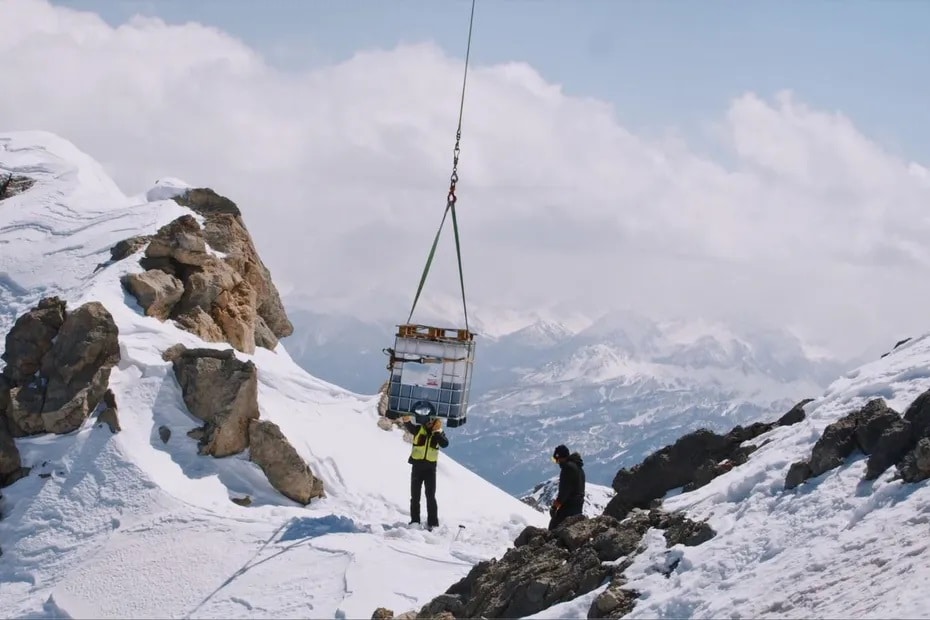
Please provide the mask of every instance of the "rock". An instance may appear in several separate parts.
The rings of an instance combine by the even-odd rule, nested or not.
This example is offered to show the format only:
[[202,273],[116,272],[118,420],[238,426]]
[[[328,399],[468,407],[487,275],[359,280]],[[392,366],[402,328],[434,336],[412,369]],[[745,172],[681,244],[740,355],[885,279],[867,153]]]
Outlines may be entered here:
[[259,257],[251,237],[244,225],[240,210],[232,201],[208,188],[196,188],[174,198],[178,204],[185,206],[204,217],[206,240],[212,248],[225,254],[223,260],[244,278],[254,290],[258,299],[257,313],[277,339],[293,334],[293,326],[287,317],[279,293],[274,285],[269,271]]
[[168,273],[159,269],[153,269],[140,273],[132,273],[124,275],[121,279],[121,283],[136,299],[142,308],[146,316],[151,316],[163,321],[167,319],[175,305],[179,302],[184,292],[184,285],[179,279]]
[[[179,328],[189,331],[209,342],[227,342],[240,351],[251,354],[258,345],[274,350],[279,338],[290,334],[294,330],[285,314],[277,290],[271,281],[269,273],[259,259],[251,239],[234,204],[209,190],[193,190],[178,201],[204,216],[204,229],[191,214],[180,217],[159,229],[151,238],[140,263],[146,271],[125,276],[122,281],[128,292],[134,296],[147,314],[163,320],[172,319]],[[221,255],[211,254],[210,249],[221,251]]]
[[812,477],[816,477],[843,464],[848,456],[857,448],[856,438],[857,418],[858,411],[849,414],[827,426],[813,447],[809,461]]
[[236,504],[245,507],[251,506],[252,502],[251,497],[247,495],[243,497],[230,497],[231,501]]
[[162,442],[166,444],[169,440],[172,434],[171,429],[164,425],[161,425],[158,430],[159,436]]
[[678,544],[682,544],[686,546],[696,546],[704,543],[713,538],[717,534],[707,522],[696,522],[689,519],[683,515],[676,513],[669,516],[665,526],[664,536],[668,547],[674,546]]
[[35,179],[10,173],[0,176],[0,200],[4,200],[13,196],[25,192],[35,184]]
[[[630,565],[630,561],[607,565],[624,556],[631,556],[638,552],[643,534],[652,527],[674,529],[667,533],[667,544],[695,544],[713,530],[679,515],[652,510],[634,512],[622,521],[603,514],[590,519],[572,517],[554,532],[530,526],[523,530],[503,557],[477,563],[468,574],[420,609],[417,618],[435,617],[442,613],[450,613],[457,617],[515,618],[528,616],[596,589],[612,578],[608,596],[601,595],[599,617],[616,617],[631,610],[634,593],[621,594],[622,572]],[[619,599],[630,602],[623,610]],[[610,596],[619,597],[616,601],[610,600]],[[617,610],[617,616],[608,615]]]
[[200,453],[220,458],[242,452],[249,444],[249,422],[259,418],[257,398],[257,370],[251,361],[243,362],[236,358],[233,350],[199,349],[188,349],[182,345],[176,345],[165,353],[165,357],[171,360],[174,372],[182,391],[184,401],[191,414],[205,422],[199,448]]
[[801,401],[775,422],[776,426],[787,426],[799,423],[805,419],[806,413],[804,410],[804,406],[814,400],[809,398]]
[[930,390],[928,390],[918,396],[905,411],[903,418],[910,423],[915,440],[924,437],[930,436]]
[[170,259],[182,266],[198,266],[204,264],[211,257],[207,252],[206,243],[200,225],[194,217],[189,215],[184,215],[161,227],[151,239],[145,253],[147,258],[161,258]]
[[370,620],[389,620],[394,618],[394,611],[383,607],[378,607],[374,612]]
[[111,432],[115,434],[121,430],[118,418],[115,397],[109,388],[105,393],[103,398],[104,406],[103,410],[98,415],[98,423],[103,423],[107,424]]
[[4,417],[0,414],[0,487],[8,486],[20,478],[24,475],[22,465],[20,454],[13,438],[9,431]]
[[632,508],[647,508],[651,502],[664,496],[669,490],[687,486],[692,489],[707,483],[717,476],[732,468],[735,463],[744,462],[754,448],[741,446],[743,442],[750,440],[774,428],[773,424],[757,423],[748,427],[736,426],[725,435],[719,435],[706,429],[700,429],[682,436],[673,444],[658,450],[630,469],[621,469],[614,478],[612,485],[616,494],[605,507],[605,513],[621,520]]
[[807,460],[802,460],[794,463],[789,468],[786,477],[784,488],[788,490],[795,488],[813,476],[810,464]]
[[46,298],[38,306],[19,318],[7,337],[8,348],[5,353],[4,386],[0,400],[4,402],[9,431],[15,438],[47,432],[63,434],[76,430],[97,407],[106,391],[111,369],[120,359],[117,327],[110,314],[100,302],[89,302],[69,313],[65,313],[65,304],[57,298]]
[[253,419],[249,426],[250,457],[262,470],[273,487],[287,497],[306,506],[313,498],[323,497],[323,482],[313,475],[310,469],[280,430],[278,426],[270,421]]
[[899,465],[899,469],[902,479],[906,482],[913,483],[923,481],[930,477],[930,439],[924,437],[917,442],[915,447],[906,454]]
[[622,585],[626,582],[622,580],[615,580],[610,586],[595,599],[588,611],[588,618],[622,618],[633,610],[638,592],[624,589]]
[[911,422],[899,419],[891,422],[881,433],[877,439],[867,462],[865,480],[875,480],[890,467],[901,460],[914,444],[914,437]]
[[151,239],[151,235],[141,235],[129,238],[119,242],[110,249],[111,261],[114,262],[122,260],[128,257],[142,249],[148,244]]
[[35,308],[18,317],[5,339],[5,349],[0,358],[7,363],[2,373],[10,382],[12,386],[27,384],[41,368],[42,359],[52,346],[52,342],[65,320],[66,303],[57,297],[49,297],[41,300]]

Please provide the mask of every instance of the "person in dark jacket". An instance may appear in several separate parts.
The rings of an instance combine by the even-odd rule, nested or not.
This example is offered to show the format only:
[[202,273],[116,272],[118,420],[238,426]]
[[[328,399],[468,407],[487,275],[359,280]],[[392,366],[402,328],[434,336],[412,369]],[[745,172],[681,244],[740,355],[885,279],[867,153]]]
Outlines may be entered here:
[[558,495],[549,511],[551,518],[548,529],[553,530],[561,524],[566,518],[570,516],[583,514],[583,509],[585,497],[585,474],[583,468],[583,460],[579,453],[575,452],[570,454],[568,448],[564,445],[560,445],[555,448],[552,458],[560,467]]
[[442,428],[442,421],[439,417],[431,419],[422,425],[413,424],[408,416],[403,419],[405,429],[413,435],[413,444],[408,463],[412,464],[411,475],[410,523],[420,523],[420,503],[423,486],[425,488],[427,511],[427,530],[438,527],[438,509],[435,495],[436,487],[436,472],[439,449],[448,447],[449,442]]

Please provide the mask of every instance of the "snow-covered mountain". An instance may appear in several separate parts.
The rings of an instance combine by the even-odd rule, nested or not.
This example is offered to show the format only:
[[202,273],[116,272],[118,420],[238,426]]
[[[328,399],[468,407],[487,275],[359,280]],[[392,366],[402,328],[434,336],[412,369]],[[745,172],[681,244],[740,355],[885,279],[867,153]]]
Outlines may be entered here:
[[[0,423],[0,485],[10,473],[0,501],[0,617],[369,617],[379,605],[401,611],[415,609],[436,592],[463,576],[477,561],[502,553],[527,524],[545,525],[547,517],[475,475],[446,454],[440,458],[437,488],[440,528],[428,531],[409,526],[409,443],[377,426],[376,402],[313,377],[293,362],[282,345],[246,353],[216,339],[214,328],[229,331],[248,313],[247,299],[225,298],[210,316],[186,325],[157,317],[157,307],[174,289],[166,271],[137,291],[140,303],[123,287],[124,277],[143,274],[140,257],[171,271],[166,255],[187,257],[188,264],[229,258],[211,246],[197,250],[198,234],[213,240],[215,221],[169,198],[186,184],[171,182],[127,198],[97,163],[63,139],[43,132],[0,133],[0,181],[12,173],[16,182],[0,199],[0,335],[8,334],[16,321],[43,303],[45,309],[19,322],[21,330],[37,330],[39,340],[17,338],[3,361],[19,359],[17,375],[31,356],[69,345],[42,340],[60,307],[54,296],[66,303],[69,318],[86,306],[112,321],[110,334],[118,334],[117,362],[109,369],[107,410],[66,409],[77,429],[59,434],[38,432],[9,438],[7,424],[60,424],[62,412],[30,414],[22,395],[47,388],[44,372],[75,372],[72,365],[36,370],[36,381],[9,390],[0,378]],[[297,479],[313,474],[326,495],[303,502],[289,500],[266,473],[255,442],[246,451],[219,458],[200,452],[220,438],[220,420],[204,423],[190,412],[217,404],[214,399],[191,400],[166,355],[176,343],[191,349],[226,350],[237,377],[258,376],[253,390],[237,393],[237,409],[251,393],[260,420],[281,430],[292,448],[264,456],[289,462]],[[183,222],[169,245],[141,238],[121,246],[119,261],[110,251],[122,241],[168,229]],[[207,277],[209,271],[178,267],[178,278]],[[101,342],[92,340],[72,354],[94,354]],[[240,276],[230,276],[231,291],[248,292]],[[79,339],[88,335],[76,323],[69,333]],[[256,322],[256,332],[266,344],[271,336]],[[218,200],[219,219],[233,208]],[[117,414],[115,433],[102,421]],[[190,331],[207,327],[208,340]],[[206,360],[204,373],[218,362]],[[89,397],[87,388],[73,402]]]
[[[290,358],[268,311],[255,324],[255,343],[237,321],[273,296],[222,299],[204,324],[160,317],[164,302],[199,307],[166,276],[142,275],[174,265],[176,280],[206,279],[207,265],[236,264],[243,250],[197,245],[204,237],[221,241],[216,220],[230,214],[230,202],[195,207],[179,180],[127,198],[93,160],[53,134],[25,132],[0,134],[0,357],[0,616],[21,618],[234,617],[368,618],[376,617],[437,618],[455,608],[455,617],[601,618],[720,617],[930,617],[924,591],[930,554],[926,540],[930,492],[930,333],[918,335],[814,392],[782,397],[814,396],[783,423],[754,427],[725,445],[733,459],[696,449],[724,441],[707,435],[679,443],[685,424],[667,434],[678,449],[640,462],[615,456],[613,492],[589,482],[588,516],[548,533],[548,516],[484,480],[448,454],[441,455],[438,471],[439,528],[429,531],[408,525],[409,447],[398,433],[379,428],[376,397],[362,397],[310,375]],[[624,423],[629,430],[650,416],[658,430],[662,407],[699,398],[733,427],[732,399],[770,405],[779,385],[815,390],[795,377],[821,377],[822,363],[778,336],[754,337],[688,326],[689,339],[681,338],[681,326],[643,324],[642,331],[529,329],[514,371],[544,405],[566,392],[635,396],[640,417],[593,427],[596,433]],[[250,397],[255,402],[248,449],[225,456],[211,456]],[[289,500],[274,469],[283,465],[292,477],[322,483],[323,496]],[[193,411],[224,405],[224,384],[252,377],[254,388],[234,392],[229,419],[205,420]],[[515,429],[539,417],[538,405],[524,403],[495,418]],[[195,399],[188,392],[198,373],[232,367],[234,371]],[[533,500],[545,504],[554,490],[555,465],[537,469]],[[251,429],[260,426],[283,439],[270,454]],[[205,365],[179,374],[178,357],[194,352]],[[718,381],[712,389],[688,384],[691,370]],[[82,388],[62,406],[34,413],[72,388]],[[226,272],[223,292],[253,290]],[[727,383],[737,361],[746,381],[732,388]],[[107,372],[83,376],[87,359]],[[550,352],[545,362],[530,363],[533,350]],[[722,394],[731,396],[729,408],[714,400]],[[692,358],[698,340],[710,348]],[[151,288],[126,288],[126,282],[149,283]],[[548,459],[549,441],[536,447]],[[758,415],[771,422],[781,410]],[[236,336],[234,349],[219,336]],[[599,374],[577,374],[582,364]]]
[[[702,427],[720,431],[784,412],[800,400],[820,393],[830,380],[851,364],[811,353],[791,332],[751,327],[739,328],[701,320],[654,321],[629,311],[617,311],[599,318],[578,330],[551,319],[511,321],[520,328],[496,337],[479,336],[468,423],[458,431],[448,451],[466,466],[516,496],[522,496],[547,477],[554,466],[548,459],[554,447],[562,442],[583,453],[590,482],[607,485],[619,465],[631,464],[683,433]],[[350,333],[346,339],[316,344],[314,353],[295,354],[293,358],[313,373],[365,393],[376,391],[386,377],[385,357],[379,349],[393,344],[392,326],[367,323],[365,328],[348,329],[355,319],[295,312],[295,322],[306,339],[317,333]]]

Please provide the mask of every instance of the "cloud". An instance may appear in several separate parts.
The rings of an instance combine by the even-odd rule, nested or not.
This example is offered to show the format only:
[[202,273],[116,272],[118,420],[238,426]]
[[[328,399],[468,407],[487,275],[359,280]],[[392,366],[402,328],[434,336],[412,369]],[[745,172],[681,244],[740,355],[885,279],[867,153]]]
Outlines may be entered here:
[[[927,290],[930,175],[925,168],[883,150],[840,113],[813,109],[788,90],[768,101],[750,92],[732,100],[717,120],[716,135],[728,158],[715,162],[680,140],[648,138],[620,125],[609,103],[567,95],[523,62],[471,67],[463,130],[458,209],[468,290],[474,303],[532,309],[559,305],[593,313],[624,305],[658,316],[750,317],[764,324],[789,324],[843,352],[926,329]],[[61,134],[104,164],[127,194],[142,191],[160,176],[178,176],[194,184],[211,186],[238,202],[265,259],[283,289],[302,293],[305,298],[352,299],[353,311],[405,314],[441,215],[449,180],[462,65],[431,43],[360,51],[349,60],[302,71],[280,71],[242,42],[214,28],[194,23],[170,26],[158,19],[135,17],[115,29],[96,16],[31,0],[5,0],[0,6],[0,54],[4,59],[3,129],[46,129]],[[446,230],[426,294],[458,294],[451,231]]]

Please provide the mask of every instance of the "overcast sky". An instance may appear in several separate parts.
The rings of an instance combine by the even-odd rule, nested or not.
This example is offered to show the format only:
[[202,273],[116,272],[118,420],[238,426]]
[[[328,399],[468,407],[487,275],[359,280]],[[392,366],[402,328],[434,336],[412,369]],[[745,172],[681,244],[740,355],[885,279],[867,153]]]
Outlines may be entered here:
[[[790,328],[845,355],[929,330],[930,268],[930,81],[924,79],[930,51],[930,2],[671,2],[478,0],[460,163],[459,212],[468,293],[472,307],[599,312],[622,305],[655,316],[737,317]],[[449,177],[470,2],[461,1],[159,1],[155,2],[0,0],[0,57],[4,58],[0,117],[3,130],[43,128],[66,137],[101,162],[129,195],[142,191],[163,175],[214,188],[237,202],[281,291],[324,307],[405,319],[429,244],[441,217]],[[452,236],[448,229],[426,296],[455,291]]]

